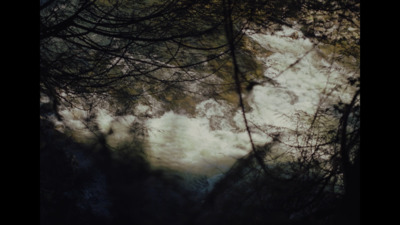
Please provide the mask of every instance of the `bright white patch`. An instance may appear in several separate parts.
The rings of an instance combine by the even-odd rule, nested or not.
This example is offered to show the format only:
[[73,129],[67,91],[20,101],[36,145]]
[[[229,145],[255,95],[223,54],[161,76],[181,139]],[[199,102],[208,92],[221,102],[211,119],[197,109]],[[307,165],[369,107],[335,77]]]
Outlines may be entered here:
[[155,166],[166,167],[180,171],[188,171],[195,174],[201,174],[214,175],[226,171],[236,159],[246,154],[249,148],[249,143],[247,134],[243,132],[239,133],[235,133],[228,130],[210,130],[209,122],[207,118],[189,118],[185,116],[175,114],[172,112],[167,112],[162,117],[149,120],[147,123],[149,131],[149,142],[150,146],[149,150],[150,160]]
[[151,111],[149,106],[141,104],[138,104],[135,108],[135,113],[139,115],[151,114]]
[[50,98],[46,95],[41,95],[40,98],[40,105],[45,104],[50,102]]
[[100,108],[99,108],[97,113],[97,117],[96,120],[99,128],[101,132],[105,133],[109,132],[109,131],[111,127],[111,123],[114,119],[109,113],[107,110]]
[[65,125],[73,130],[84,130],[86,127],[84,123],[82,121],[87,115],[86,111],[83,110],[78,108],[66,109],[67,108],[64,109],[59,111],[59,113],[63,118],[65,122]]
[[[266,34],[248,34],[252,39],[258,42],[261,46],[274,52],[284,52],[286,57],[290,57],[294,60],[293,62],[299,58],[296,58],[300,56],[313,48],[313,43],[308,39],[303,38],[304,35],[299,31],[283,26],[283,30],[274,33],[274,35],[268,33]],[[297,32],[300,38],[296,39],[291,38],[290,36],[292,33]]]
[[[255,86],[251,94],[248,98],[251,106],[255,109],[249,114],[249,118],[257,124],[266,124],[294,129],[294,125],[290,119],[296,111],[300,110],[311,114],[314,113],[321,101],[325,100],[325,103],[336,101],[339,95],[343,98],[346,91],[339,88],[339,84],[344,84],[349,72],[345,69],[335,63],[331,64],[318,55],[317,49],[309,39],[305,39],[301,32],[284,26],[282,31],[277,32],[273,35],[269,33],[265,34],[250,34],[249,36],[267,49],[275,52],[270,56],[263,59],[267,68],[265,74],[266,77],[274,79],[278,84],[274,86],[268,83],[261,86]],[[288,37],[296,31],[300,38],[294,39]],[[332,92],[329,97],[325,94]]]

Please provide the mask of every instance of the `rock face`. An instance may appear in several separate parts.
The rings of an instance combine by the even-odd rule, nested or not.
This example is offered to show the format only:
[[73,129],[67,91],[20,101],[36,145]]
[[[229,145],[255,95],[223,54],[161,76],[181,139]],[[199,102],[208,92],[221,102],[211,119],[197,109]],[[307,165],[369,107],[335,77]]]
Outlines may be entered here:
[[293,32],[292,35],[290,35],[291,38],[296,40],[300,37],[299,36],[298,32]]
[[353,39],[359,39],[360,35],[360,29],[359,12],[352,11],[339,9],[330,11],[316,10],[310,10],[304,9],[298,14],[299,18],[293,19],[298,21],[298,24],[301,24],[302,28],[301,29],[311,36],[322,37],[327,38],[333,40],[338,40],[344,38],[353,41]]

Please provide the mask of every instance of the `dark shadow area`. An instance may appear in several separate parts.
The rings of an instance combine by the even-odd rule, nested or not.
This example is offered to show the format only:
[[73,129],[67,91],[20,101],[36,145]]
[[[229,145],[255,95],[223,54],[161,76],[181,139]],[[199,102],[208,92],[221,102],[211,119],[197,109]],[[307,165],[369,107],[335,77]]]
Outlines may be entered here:
[[92,145],[86,145],[74,142],[70,137],[54,129],[53,124],[45,120],[40,120],[40,135],[41,142],[40,153],[40,224],[45,225],[63,224],[67,225],[92,224],[108,225],[115,224],[185,224],[181,223],[193,208],[193,203],[190,198],[190,193],[177,184],[179,177],[166,177],[162,171],[151,169],[144,155],[142,146],[138,143],[132,146],[121,147],[116,150],[107,148],[105,144],[105,137],[99,136],[98,144]]
[[101,219],[96,218],[89,210],[82,209],[77,206],[82,197],[82,189],[91,182],[93,172],[89,170],[83,170],[78,173],[75,169],[74,160],[71,156],[66,154],[65,149],[68,146],[84,149],[83,147],[71,141],[63,134],[55,130],[50,122],[41,119],[40,124],[40,224],[46,225],[55,224],[84,224],[93,223],[104,224]]
[[[289,169],[299,165],[295,163],[280,163],[268,167],[268,174],[262,170],[255,158],[254,153],[251,153],[237,161],[221,180],[216,185],[203,202],[201,211],[194,220],[193,224],[256,224],[313,225],[324,224],[329,225],[360,224],[360,217],[359,180],[355,179],[351,185],[354,192],[346,194],[340,191],[335,191],[329,188],[329,185],[325,184],[322,175],[318,173],[311,175],[304,171],[302,175],[292,173],[301,171]],[[268,144],[256,148],[266,154],[273,145]],[[353,172],[359,176],[359,165],[355,165]]]
[[[308,175],[306,171],[301,174],[292,174],[302,167],[293,163],[278,163],[267,166],[267,174],[258,164],[253,152],[238,160],[202,201],[194,197],[196,193],[190,192],[179,183],[179,176],[168,176],[164,171],[152,169],[147,161],[140,142],[135,145],[120,147],[117,151],[107,148],[104,136],[100,136],[96,145],[85,145],[74,142],[70,137],[56,130],[50,122],[41,119],[40,178],[40,224],[98,224],[102,225],[123,224],[252,224],[318,225],[359,224],[359,180],[352,179],[351,192],[345,195],[341,192],[335,192],[324,185],[319,173]],[[269,153],[273,143],[258,147],[257,152],[263,157]],[[356,161],[352,169],[352,177],[359,177],[359,161]]]

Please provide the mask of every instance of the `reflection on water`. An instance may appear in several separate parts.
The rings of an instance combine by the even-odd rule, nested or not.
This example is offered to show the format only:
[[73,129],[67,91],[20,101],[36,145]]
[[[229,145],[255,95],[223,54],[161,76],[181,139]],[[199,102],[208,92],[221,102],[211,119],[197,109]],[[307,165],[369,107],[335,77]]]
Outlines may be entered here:
[[181,115],[177,115],[172,112],[168,112],[159,118],[148,120],[149,138],[149,153],[151,157],[151,161],[156,165],[160,165],[183,171],[189,171],[193,173],[212,175],[226,171],[235,160],[248,152],[249,144],[247,134],[243,132],[234,132],[228,124],[220,130],[212,130],[209,125],[210,121],[206,118],[202,117],[198,118],[191,118]]
[[[250,150],[249,138],[245,131],[241,112],[227,103],[210,99],[199,103],[196,107],[195,118],[191,115],[177,114],[171,111],[161,114],[152,112],[152,108],[146,105],[138,104],[134,115],[116,116],[109,105],[89,111],[77,108],[61,108],[60,113],[64,118],[63,122],[53,120],[57,128],[61,131],[72,130],[76,139],[83,141],[96,137],[96,132],[104,133],[108,147],[117,148],[122,143],[133,143],[141,134],[145,142],[144,147],[151,166],[168,170],[178,174],[183,178],[183,182],[194,186],[197,191],[209,191],[215,181],[221,177],[237,159],[247,154]],[[351,74],[347,69],[336,63],[329,62],[329,56],[323,55],[319,49],[319,45],[306,38],[299,30],[283,27],[283,30],[270,34],[247,34],[266,49],[274,53],[267,56],[260,54],[255,55],[266,65],[265,78],[272,80],[256,86],[248,93],[244,97],[251,108],[247,115],[251,124],[263,127],[273,126],[294,129],[296,125],[292,119],[296,112],[303,111],[311,114],[319,107],[327,106],[340,99],[344,102],[348,101],[353,91],[346,86],[347,77]],[[253,127],[252,131],[253,138],[256,145],[262,145],[271,141],[270,137],[263,132]],[[92,125],[84,122],[89,116],[96,118]],[[194,177],[201,178],[201,182],[193,181]],[[89,130],[95,126],[98,130]],[[292,37],[296,31],[297,38]]]
[[[312,114],[319,107],[328,106],[340,99],[348,102],[353,90],[346,90],[345,82],[350,73],[346,69],[335,63],[328,63],[327,56],[321,55],[317,45],[305,38],[301,32],[285,27],[282,31],[272,34],[250,34],[249,36],[267,49],[275,52],[268,57],[258,56],[267,66],[264,76],[273,79],[275,84],[267,83],[255,86],[251,92],[247,93],[245,97],[252,109],[248,114],[250,122],[259,126],[274,126],[295,129],[296,125],[292,119],[297,111],[302,111]],[[156,166],[167,167],[180,171],[189,171],[196,174],[211,176],[223,173],[234,163],[236,159],[250,152],[250,146],[248,137],[244,130],[244,126],[239,109],[229,118],[229,106],[222,101],[218,103],[212,100],[207,100],[197,105],[197,116],[193,118],[169,112],[158,118],[149,119],[146,124],[149,131],[149,147],[148,152],[151,157],[150,162]],[[253,128],[255,144],[262,145],[271,141],[270,137]],[[291,36],[292,32],[297,32],[298,38],[294,40]]]

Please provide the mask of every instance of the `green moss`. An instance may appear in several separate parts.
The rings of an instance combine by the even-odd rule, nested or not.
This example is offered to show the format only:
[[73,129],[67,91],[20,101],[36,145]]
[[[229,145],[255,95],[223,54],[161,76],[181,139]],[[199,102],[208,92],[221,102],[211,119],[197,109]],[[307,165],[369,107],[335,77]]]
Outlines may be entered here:
[[360,60],[360,46],[354,43],[349,43],[349,42],[345,40],[340,40],[342,41],[339,41],[334,44],[324,44],[319,46],[319,48],[323,54],[324,57],[328,57],[333,56],[335,60],[335,61],[340,63],[345,67],[351,69],[357,70],[359,66]]
[[[199,103],[198,100],[193,97],[189,95],[187,95],[183,98],[179,99],[176,100],[174,105],[176,109],[183,109],[188,113],[193,116],[195,116],[195,113],[196,105]],[[171,102],[173,102],[172,100]]]
[[273,54],[273,52],[266,49],[261,45],[257,42],[255,41],[251,38],[245,35],[242,39],[240,43],[239,42],[240,49],[246,52],[252,56],[253,56],[254,59],[254,56],[258,55],[263,57],[267,57]]
[[183,112],[192,116],[195,116],[196,105],[202,100],[190,94],[183,91],[178,87],[174,87],[176,88],[169,88],[158,94],[154,94],[153,97],[160,101],[164,103],[164,107],[166,111],[171,110],[177,113],[181,113]]
[[228,91],[230,92],[225,92],[220,94],[218,97],[223,100],[224,100],[233,105],[239,105],[239,97],[237,93],[232,91]]

